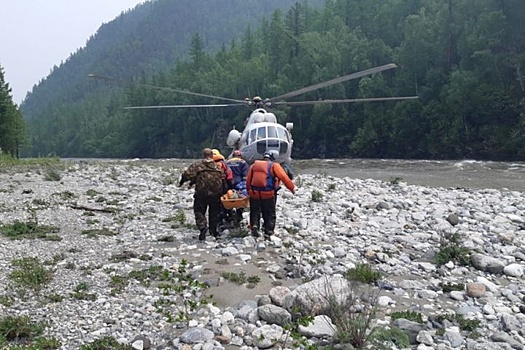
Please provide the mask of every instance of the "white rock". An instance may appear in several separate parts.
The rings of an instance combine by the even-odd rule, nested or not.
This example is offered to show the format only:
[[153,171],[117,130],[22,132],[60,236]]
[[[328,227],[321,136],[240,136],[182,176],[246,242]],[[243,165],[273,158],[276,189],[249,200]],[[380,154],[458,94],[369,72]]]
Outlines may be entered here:
[[524,272],[524,266],[521,264],[514,263],[504,267],[503,271],[505,275],[515,277],[519,277],[523,276]]

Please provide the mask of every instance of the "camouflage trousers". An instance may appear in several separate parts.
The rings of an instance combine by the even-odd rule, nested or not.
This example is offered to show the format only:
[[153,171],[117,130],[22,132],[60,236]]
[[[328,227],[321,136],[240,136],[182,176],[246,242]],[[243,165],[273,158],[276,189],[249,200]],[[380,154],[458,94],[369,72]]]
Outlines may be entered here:
[[273,235],[276,223],[276,198],[275,198],[264,199],[260,199],[250,198],[250,227],[254,230],[259,230],[260,226],[260,221],[261,213],[264,223],[264,235]]
[[[215,236],[217,232],[217,228],[219,221],[219,215],[221,206],[220,197],[212,196],[210,197],[206,196],[195,196],[193,206],[196,224],[199,230],[199,231],[207,229],[209,226],[210,233]],[[207,222],[206,215],[207,210],[209,219]]]

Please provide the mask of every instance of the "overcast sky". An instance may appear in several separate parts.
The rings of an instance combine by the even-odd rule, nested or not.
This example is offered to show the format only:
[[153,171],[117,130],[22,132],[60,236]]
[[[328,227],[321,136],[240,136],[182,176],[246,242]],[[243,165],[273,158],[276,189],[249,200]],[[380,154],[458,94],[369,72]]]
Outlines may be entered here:
[[31,90],[33,86],[48,75],[54,65],[58,66],[79,48],[84,47],[89,37],[94,34],[103,23],[109,22],[125,11],[147,0],[2,0],[0,14],[0,65],[4,70],[4,77],[12,90],[13,101],[18,104],[25,98],[27,92]]

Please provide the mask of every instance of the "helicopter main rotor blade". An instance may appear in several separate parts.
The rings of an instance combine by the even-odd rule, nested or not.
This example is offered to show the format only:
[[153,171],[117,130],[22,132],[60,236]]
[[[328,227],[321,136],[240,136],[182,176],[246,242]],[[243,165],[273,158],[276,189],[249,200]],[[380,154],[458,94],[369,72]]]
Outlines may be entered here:
[[172,88],[167,87],[163,87],[147,84],[142,84],[142,87],[143,86],[155,89],[174,92],[190,95],[204,97],[212,99],[216,99],[225,101],[241,103],[244,104],[244,101],[222,97],[211,95],[199,93],[192,92],[187,90],[183,90]]
[[406,100],[418,99],[418,96],[402,96],[398,97],[387,97],[367,98],[349,99],[327,100],[298,101],[289,102],[283,101],[276,102],[273,104],[280,105],[297,105],[320,104],[327,104],[348,103],[371,102],[387,101]]
[[157,109],[178,108],[195,108],[216,107],[226,107],[239,106],[246,105],[243,103],[240,103],[236,104],[214,104],[206,105],[208,104],[202,105],[168,105],[146,106],[134,106],[124,107],[124,109]]
[[[194,92],[186,90],[182,90],[168,87],[164,87],[148,84],[138,84],[138,85],[150,88],[164,91],[175,92],[190,95],[204,97],[212,99],[216,99],[226,101],[240,103],[245,103],[241,100],[233,99],[217,96],[199,93]],[[129,84],[129,82],[125,82],[121,80],[105,76],[94,74],[88,74],[88,77],[92,78],[99,79],[111,82],[112,81],[120,83],[124,83]]]
[[302,94],[312,91],[335,84],[358,78],[386,70],[392,69],[398,67],[393,63],[380,66],[357,72],[340,77],[324,82],[305,87],[298,90],[287,93],[270,99],[273,103],[274,101],[283,100]]

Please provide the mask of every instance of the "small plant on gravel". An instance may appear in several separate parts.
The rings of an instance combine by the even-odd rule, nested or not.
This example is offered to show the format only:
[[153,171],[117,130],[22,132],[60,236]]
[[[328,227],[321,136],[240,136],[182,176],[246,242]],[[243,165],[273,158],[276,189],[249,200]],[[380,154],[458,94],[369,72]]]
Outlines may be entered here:
[[19,287],[21,289],[27,288],[37,292],[39,291],[52,280],[54,272],[51,270],[45,268],[42,262],[40,262],[38,258],[32,257],[25,257],[27,258],[14,259],[11,263],[14,269],[9,275],[10,280],[14,283],[15,287]]
[[0,336],[8,341],[16,341],[31,340],[39,336],[44,332],[45,324],[32,322],[29,316],[4,316],[0,321]]
[[110,281],[109,286],[111,287],[111,291],[110,294],[114,296],[120,293],[125,289],[129,282],[130,277],[124,276],[115,275],[110,277]]
[[162,219],[162,222],[170,222],[174,224],[172,227],[173,228],[184,225],[186,220],[186,215],[183,209],[178,209],[175,214],[175,215]]
[[447,313],[436,316],[436,321],[441,322],[447,320],[454,323],[459,326],[460,330],[470,332],[474,332],[480,325],[481,321],[476,319],[468,319],[463,316],[464,315],[458,314]]
[[422,324],[423,323],[423,319],[422,314],[414,311],[408,310],[404,311],[398,311],[394,312],[390,315],[392,320],[399,319],[404,319]]
[[76,196],[73,192],[69,191],[65,191],[58,193],[56,193],[52,194],[59,197],[63,200],[69,200],[75,198],[76,198]]
[[44,176],[44,180],[47,181],[60,181],[61,179],[61,175],[56,169],[48,168],[45,173]]
[[311,200],[314,202],[321,202],[323,198],[323,194],[319,191],[315,189],[311,191]]
[[87,293],[90,287],[88,283],[86,282],[80,282],[75,286],[74,291],[71,295],[74,298],[80,300],[96,300],[96,294]]
[[48,235],[48,234],[57,232],[60,230],[56,227],[44,225],[38,225],[37,221],[24,222],[16,221],[12,224],[4,225],[0,226],[0,232],[5,236],[12,239],[36,239],[34,238],[47,239],[56,235]]
[[223,272],[221,273],[221,277],[234,283],[241,285],[245,283],[247,279],[246,275],[244,271],[239,272],[241,273],[229,272]]
[[400,329],[396,327],[392,327],[390,328],[377,328],[370,342],[375,344],[374,349],[391,349],[391,347],[386,347],[387,344],[394,345],[396,349],[403,349],[410,348],[410,342],[407,333]]
[[187,271],[188,267],[188,262],[183,259],[178,265],[176,270],[168,270],[168,278],[157,286],[163,290],[163,294],[167,298],[159,299],[155,304],[159,312],[163,314],[170,323],[176,321],[183,322],[187,325],[199,308],[212,302],[212,296],[206,296],[205,291],[209,288],[207,284],[201,282],[194,278],[192,274]]
[[368,264],[364,263],[360,263],[354,268],[349,269],[345,274],[346,278],[351,281],[357,281],[369,284],[370,283],[374,283],[378,281],[381,277],[381,273],[375,270]]
[[447,241],[444,237],[441,241],[441,246],[435,257],[435,262],[439,265],[445,264],[451,261],[462,266],[467,266],[471,264],[470,255],[470,250],[462,245],[461,246],[459,234],[452,235]]
[[161,266],[155,265],[157,266],[150,266],[149,268],[142,270],[134,270],[128,273],[128,277],[132,278],[140,282],[143,286],[149,287],[153,282],[158,281],[164,281],[169,279],[170,275],[169,271],[165,269]]
[[38,199],[33,199],[32,204],[34,204],[36,206],[46,207],[50,204],[48,202],[42,199],[40,199],[36,198]]
[[15,300],[13,296],[4,295],[0,295],[0,305],[8,306],[12,306],[14,304]]
[[90,197],[95,197],[97,195],[101,194],[101,192],[99,192],[93,189],[89,189],[86,191],[86,195]]
[[93,238],[99,236],[115,236],[119,234],[106,228],[102,228],[104,229],[99,229],[85,230],[81,231],[81,234],[85,235],[88,237]]
[[449,293],[452,291],[461,291],[465,290],[465,285],[462,283],[450,283],[446,282],[448,283],[440,283],[439,285],[442,289],[444,293]]
[[175,241],[175,237],[172,235],[165,235],[167,236],[163,236],[157,239],[157,241],[162,242],[173,242]]
[[44,296],[47,301],[55,303],[63,301],[64,298],[65,297],[59,294],[48,294]]
[[336,187],[336,184],[332,183],[328,185],[328,191],[335,191]]
[[398,176],[394,176],[392,177],[391,177],[389,182],[391,186],[392,185],[399,185],[403,179],[403,178]]
[[96,340],[91,343],[80,346],[80,350],[131,350],[134,348],[130,345],[122,344],[117,341],[114,337],[107,336]]

